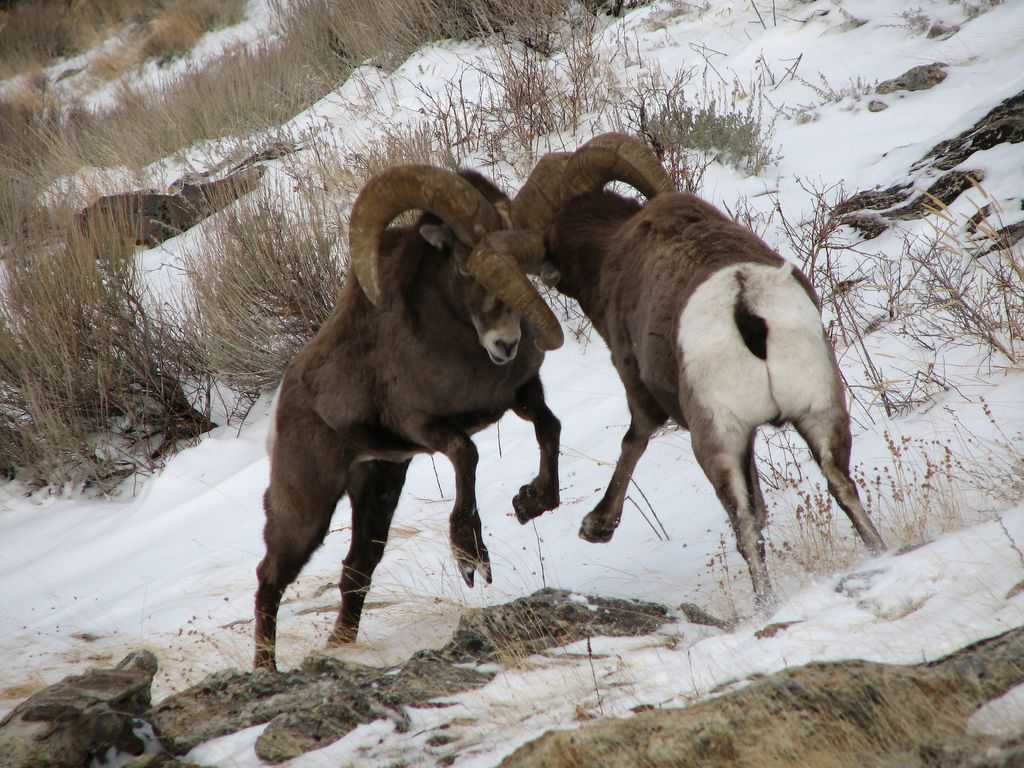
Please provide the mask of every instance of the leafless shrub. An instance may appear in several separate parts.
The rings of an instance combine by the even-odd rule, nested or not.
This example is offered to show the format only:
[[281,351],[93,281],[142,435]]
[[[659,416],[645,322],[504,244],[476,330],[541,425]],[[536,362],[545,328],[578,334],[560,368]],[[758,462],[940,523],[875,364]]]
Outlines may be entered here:
[[216,376],[240,394],[243,407],[262,390],[277,385],[285,367],[299,347],[312,337],[331,311],[343,283],[345,266],[337,257],[341,236],[335,221],[314,199],[300,198],[296,206],[287,206],[283,197],[258,190],[221,215],[203,248],[187,253],[192,324]]
[[[1018,245],[1008,246],[1001,236],[1001,214],[994,205],[978,206],[972,215],[957,215],[937,200],[933,200],[935,215],[929,219],[933,235],[909,243],[906,255],[920,272],[912,287],[913,310],[908,317],[908,329],[912,336],[924,346],[980,345],[1011,365],[1019,365],[1024,359],[1024,263],[1024,257]],[[987,193],[978,184],[977,191],[988,199]]]
[[[933,388],[918,389],[921,382],[917,376],[895,378],[876,360],[867,336],[879,328],[886,312],[894,314],[899,310],[896,298],[906,284],[886,281],[898,277],[886,272],[893,262],[883,254],[854,253],[855,247],[841,231],[841,222],[833,212],[845,195],[842,185],[810,182],[798,178],[798,185],[810,200],[809,213],[797,221],[786,209],[777,193],[773,195],[778,230],[783,237],[789,255],[804,271],[821,300],[824,325],[835,348],[852,350],[861,363],[866,380],[865,384],[848,384],[848,390],[869,421],[873,421],[872,410],[879,405],[888,417],[904,412],[934,392]],[[886,296],[884,309],[877,308],[878,294]]]
[[496,48],[496,65],[476,65],[471,72],[481,83],[479,89],[467,92],[465,74],[448,82],[440,94],[421,89],[423,108],[434,128],[435,141],[461,154],[480,153],[495,162],[502,160],[523,166],[520,170],[526,172],[539,151],[538,138],[562,131],[577,131],[586,119],[595,119],[607,102],[601,72],[606,63],[594,47],[595,17],[575,9],[558,21],[546,46],[540,47],[514,43]]
[[701,96],[687,96],[686,90],[694,78],[691,70],[680,70],[668,81],[659,70],[649,70],[616,97],[613,121],[617,128],[643,137],[670,171],[677,188],[699,193],[706,167],[716,160],[756,174],[773,161],[777,154],[770,144],[772,128],[763,122],[759,92],[748,98],[746,107],[740,109],[711,94],[707,87]]
[[88,238],[68,228],[46,248],[15,248],[6,261],[6,274],[0,290],[0,359],[0,411],[17,432],[12,463],[26,481],[42,485],[66,484],[106,487],[132,471],[153,469],[179,441],[192,439],[212,427],[203,405],[210,385],[197,355],[175,323],[148,302],[136,267],[133,245],[111,231]]

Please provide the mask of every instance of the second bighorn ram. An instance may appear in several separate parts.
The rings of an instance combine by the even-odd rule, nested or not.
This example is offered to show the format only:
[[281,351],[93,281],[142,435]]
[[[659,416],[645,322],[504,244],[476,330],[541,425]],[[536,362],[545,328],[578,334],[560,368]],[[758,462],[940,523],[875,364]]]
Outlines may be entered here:
[[[758,605],[766,605],[775,600],[765,562],[763,531],[767,518],[752,448],[756,430],[762,425],[792,423],[810,447],[832,494],[872,553],[884,550],[883,541],[863,508],[849,472],[851,433],[844,391],[834,353],[822,329],[818,300],[806,277],[754,235],[693,194],[674,192],[666,171],[643,143],[624,134],[603,134],[572,153],[553,153],[542,159],[513,203],[512,218],[524,250],[532,252],[546,245],[545,281],[577,301],[606,343],[626,391],[631,420],[610,484],[597,507],[584,518],[579,536],[591,542],[609,542],[619,522],[632,473],[652,434],[670,418],[690,430],[693,452],[729,516],[739,550],[749,568]],[[648,198],[645,205],[602,188],[610,180],[628,183]]]
[[[287,368],[280,390],[270,439],[271,478],[264,500],[266,554],[259,566],[255,611],[255,666],[274,669],[277,615],[282,594],[325,538],[335,506],[346,492],[352,506],[352,540],[341,574],[341,608],[330,639],[332,643],[354,641],[372,573],[382,557],[390,525],[412,456],[419,453],[443,453],[455,466],[456,494],[450,521],[451,544],[464,579],[472,587],[476,569],[490,582],[490,562],[483,542],[475,492],[477,451],[469,435],[495,422],[508,410],[533,423],[540,448],[540,472],[512,501],[521,523],[559,505],[557,467],[560,424],[545,403],[538,372],[545,352],[562,344],[562,328],[523,272],[540,268],[542,252],[524,252],[524,267],[507,253],[500,230],[508,225],[509,199],[492,184],[474,171],[457,174],[426,166],[404,166],[385,170],[367,183],[352,208],[350,227],[351,275],[330,317]],[[396,216],[408,210],[424,211],[416,225],[388,227]]]

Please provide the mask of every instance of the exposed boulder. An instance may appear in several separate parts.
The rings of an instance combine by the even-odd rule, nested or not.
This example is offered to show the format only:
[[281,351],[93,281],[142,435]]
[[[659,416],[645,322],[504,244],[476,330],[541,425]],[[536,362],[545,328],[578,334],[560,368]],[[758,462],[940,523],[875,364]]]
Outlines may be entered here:
[[948,76],[945,70],[948,65],[941,63],[932,63],[934,64],[916,66],[908,70],[898,77],[879,83],[874,90],[879,94],[887,94],[899,91],[914,91],[930,89],[943,81]]
[[935,662],[910,666],[851,661],[812,664],[779,672],[716,698],[685,708],[649,711],[626,720],[606,720],[582,726],[579,730],[550,732],[519,749],[500,763],[502,768],[612,768],[731,768],[736,765],[933,766],[1017,766],[1024,753],[1019,739],[996,745],[966,733],[967,718],[978,708],[1024,680],[1024,628],[1017,628],[997,637],[981,641]]
[[81,768],[93,758],[105,755],[110,750],[136,755],[142,754],[145,744],[138,732],[145,724],[140,718],[150,707],[150,687],[157,668],[157,658],[149,651],[139,651],[129,655],[113,669],[93,669],[81,675],[69,676],[59,683],[46,688],[21,703],[0,722],[0,765],[9,768]]

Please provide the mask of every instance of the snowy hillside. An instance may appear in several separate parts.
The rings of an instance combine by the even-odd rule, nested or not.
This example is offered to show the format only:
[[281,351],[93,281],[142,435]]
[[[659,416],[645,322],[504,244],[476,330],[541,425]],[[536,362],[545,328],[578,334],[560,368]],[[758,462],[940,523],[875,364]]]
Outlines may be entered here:
[[[447,641],[463,609],[508,601],[546,587],[681,606],[690,602],[737,624],[729,631],[691,624],[682,614],[656,634],[633,639],[593,639],[593,658],[580,646],[528,660],[445,708],[412,709],[406,733],[385,718],[286,765],[494,766],[523,743],[553,728],[572,728],[586,717],[629,716],[636,706],[685,706],[736,680],[810,662],[853,658],[905,664],[922,662],[1024,623],[1024,350],[1013,323],[1024,290],[1022,245],[986,253],[1024,217],[1024,143],[999,142],[943,169],[924,159],[941,142],[955,138],[1024,89],[1024,5],[1017,2],[841,0],[662,2],[599,18],[592,34],[592,101],[571,127],[528,138],[535,153],[574,148],[601,130],[632,129],[629,101],[651,83],[677,84],[692,102],[761,119],[772,153],[759,168],[710,149],[689,169],[700,194],[754,228],[779,252],[812,273],[847,384],[854,427],[853,474],[891,552],[871,558],[839,509],[831,509],[818,471],[795,434],[766,430],[757,449],[769,511],[768,561],[781,601],[769,616],[755,613],[747,570],[713,490],[693,458],[687,433],[672,427],[657,435],[637,467],[620,529],[608,545],[587,544],[576,533],[608,483],[629,418],[622,389],[603,342],[569,306],[559,301],[568,342],[545,359],[542,376],[549,405],[561,421],[560,508],[520,527],[509,500],[535,474],[538,457],[532,427],[511,414],[473,439],[480,450],[477,492],[495,583],[468,589],[447,547],[454,474],[443,456],[415,458],[367,602],[357,644],[330,653],[359,663],[390,664]],[[220,669],[251,666],[254,570],[262,555],[263,495],[269,476],[264,446],[273,392],[266,392],[249,413],[177,454],[154,476],[127,479],[110,498],[0,485],[0,714],[46,684],[146,646],[160,659],[153,697],[158,700]],[[350,158],[377,138],[424,124],[455,91],[480,105],[495,97],[505,43],[495,40],[426,45],[395,69],[361,66],[343,86],[269,135],[247,138],[254,152],[270,138],[288,137],[305,149],[268,163],[263,183],[287,201],[319,168],[324,151]],[[291,669],[324,644],[336,612],[338,571],[349,537],[348,506],[342,501],[326,541],[286,595],[279,626],[279,664]],[[960,264],[964,296],[1004,296],[1009,326],[992,320],[1004,352],[956,321],[928,255]],[[139,255],[149,282],[160,296],[176,296],[185,283],[184,259],[211,235],[218,217]],[[511,192],[532,167],[520,145],[467,141],[451,148],[455,160],[492,175]],[[257,727],[198,746],[187,759],[210,766],[256,766]],[[884,226],[875,237],[828,219],[828,210],[855,193],[906,187],[889,208],[847,207]],[[221,149],[211,141],[149,168],[155,183],[167,183],[191,168],[212,166]],[[963,192],[904,216],[886,216],[956,170],[975,174]],[[1024,730],[1024,691],[977,718],[978,728]],[[945,78],[927,89],[875,93],[876,84],[938,62]],[[244,24],[217,37],[244,42],[269,34],[269,10],[253,0]],[[1009,264],[1015,288],[971,266],[977,259]],[[441,747],[427,741],[440,727],[454,738]],[[987,205],[988,226],[967,227]],[[775,634],[759,632],[768,624],[791,623]]]

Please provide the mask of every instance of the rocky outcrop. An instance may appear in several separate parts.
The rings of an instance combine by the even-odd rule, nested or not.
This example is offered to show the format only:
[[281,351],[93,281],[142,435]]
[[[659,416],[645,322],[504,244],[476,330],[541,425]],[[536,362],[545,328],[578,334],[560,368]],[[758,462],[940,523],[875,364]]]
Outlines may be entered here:
[[233,670],[215,674],[194,687],[164,700],[148,714],[162,744],[171,752],[180,756],[204,741],[262,723],[270,723],[257,740],[256,753],[267,762],[279,762],[329,744],[361,724],[384,718],[394,721],[400,730],[406,727],[405,707],[426,705],[431,700],[482,687],[494,677],[494,671],[480,671],[475,664],[506,661],[593,636],[628,636],[648,634],[669,619],[664,606],[636,601],[576,596],[560,590],[545,590],[506,604],[468,612],[463,616],[451,640],[439,650],[421,651],[400,667],[378,668],[348,663],[324,656],[309,657],[299,670],[283,673],[253,672]]
[[494,677],[494,664],[593,636],[631,636],[651,633],[670,618],[664,606],[636,601],[580,596],[557,590],[545,590],[509,603],[465,613],[450,641],[440,649],[419,652],[402,666],[382,668],[352,664],[319,654],[307,658],[300,669],[288,672],[226,670],[210,676],[195,686],[150,707],[150,686],[158,663],[151,652],[130,654],[117,668],[94,670],[49,687],[22,703],[0,725],[0,765],[4,768],[80,768],[97,755],[139,755],[128,765],[132,768],[177,768],[182,765],[170,755],[182,756],[200,743],[259,724],[268,723],[256,744],[257,755],[274,764],[331,743],[361,724],[384,718],[392,720],[400,731],[408,726],[407,707],[426,706],[437,699],[484,686]]
[[888,665],[859,661],[817,663],[782,671],[716,698],[686,708],[649,711],[626,720],[603,720],[572,731],[550,732],[517,750],[501,763],[501,768],[691,768],[732,768],[736,766],[936,766],[1024,766],[1024,738],[989,744],[966,733],[966,719],[979,707],[1024,681],[1024,628],[1017,628],[1000,636],[977,643],[935,662],[911,666]]
[[101,197],[79,212],[76,217],[76,226],[87,237],[102,241],[123,232],[133,237],[135,244],[153,246],[182,233],[253,189],[262,177],[265,166],[253,166],[233,173],[218,181],[184,181],[175,192],[163,193],[150,190],[140,190]]
[[[936,145],[911,167],[912,180],[881,190],[862,191],[843,200],[830,212],[834,219],[859,231],[866,240],[883,233],[894,221],[920,219],[936,207],[952,204],[961,193],[985,180],[982,170],[952,170],[966,162],[972,155],[1004,143],[1015,144],[1024,141],[1024,91],[999,104],[967,130]],[[994,233],[993,247],[1006,248],[1018,242],[1024,234],[1024,225],[1012,224],[1000,228]],[[915,192],[915,186],[926,185],[926,192]]]
[[144,750],[145,723],[141,718],[150,708],[150,689],[158,661],[150,651],[140,651],[130,655],[113,669],[95,669],[80,675],[71,676],[37,693],[19,705],[0,722],[0,765],[7,768],[83,768],[93,757],[101,757],[112,749],[122,753],[140,755]]

